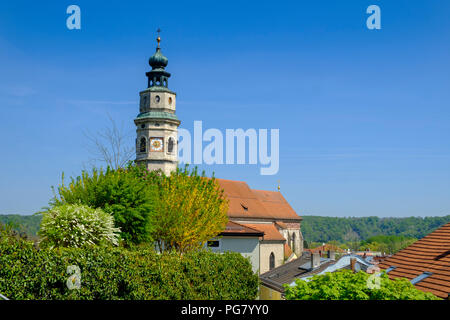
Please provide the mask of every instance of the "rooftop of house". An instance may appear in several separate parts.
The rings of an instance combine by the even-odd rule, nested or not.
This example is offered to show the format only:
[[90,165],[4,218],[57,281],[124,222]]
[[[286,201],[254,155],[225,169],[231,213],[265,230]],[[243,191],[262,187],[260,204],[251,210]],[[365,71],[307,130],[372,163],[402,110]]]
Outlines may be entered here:
[[370,262],[356,255],[352,254],[348,254],[341,257],[337,260],[333,260],[327,259],[324,260],[325,263],[321,264],[319,267],[301,275],[299,278],[307,281],[314,275],[320,275],[329,272],[333,272],[344,269],[352,270],[351,263],[351,259],[355,259],[354,271],[356,272],[361,270],[367,272],[368,269],[373,266]]
[[216,179],[229,201],[229,205],[228,216],[231,218],[239,218],[262,219],[295,221],[298,222],[302,219],[292,208],[279,191],[273,191],[253,190],[248,186],[246,182],[240,181],[221,179]]
[[264,236],[264,232],[260,230],[255,229],[245,225],[231,221],[228,221],[225,230],[219,235],[224,236],[241,236],[262,237]]
[[430,292],[441,298],[445,299],[449,298],[450,292],[450,222],[443,226],[390,257],[387,258],[380,262],[379,266],[387,271],[390,278],[394,278],[403,277],[408,279],[414,284],[416,288],[426,292]]
[[355,266],[357,270],[361,270],[365,271],[372,265],[360,257],[355,255],[346,255],[336,260],[328,258],[319,257],[321,263],[316,267],[312,269],[311,262],[311,252],[305,251],[300,257],[260,275],[261,283],[266,286],[279,292],[284,293],[284,289],[283,285],[288,284],[292,284],[297,279],[302,279],[308,281],[308,278],[314,275],[322,274],[326,272],[334,272],[341,269],[351,269],[350,264],[351,257],[357,259]]
[[268,287],[276,290],[280,292],[284,292],[283,285],[289,283],[298,276],[307,272],[309,270],[300,267],[310,262],[310,252],[304,252],[300,257],[271,270],[260,275],[260,279],[263,284]]
[[343,253],[347,250],[342,249],[335,245],[329,244],[323,244],[323,245],[318,247],[309,249],[304,249],[310,252],[317,252],[326,253],[326,252],[331,250],[339,253]]
[[290,259],[293,254],[295,255],[290,247],[286,241],[284,244],[284,258],[286,259]]
[[242,225],[247,226],[247,227],[261,231],[264,235],[262,236],[261,240],[270,241],[286,241],[286,240],[280,232],[279,232],[274,223],[257,223],[253,224],[247,223],[242,223]]
[[381,256],[383,255],[382,252],[374,251],[359,251],[354,253],[361,256],[370,256],[372,257],[377,256]]

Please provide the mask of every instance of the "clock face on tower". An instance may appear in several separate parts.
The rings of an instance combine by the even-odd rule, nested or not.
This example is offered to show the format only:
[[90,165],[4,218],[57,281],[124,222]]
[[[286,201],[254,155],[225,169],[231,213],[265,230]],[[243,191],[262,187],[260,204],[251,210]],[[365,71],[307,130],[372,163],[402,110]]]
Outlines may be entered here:
[[163,150],[163,138],[156,137],[152,137],[151,139],[150,137],[150,151],[154,152],[154,151],[158,152],[162,152]]

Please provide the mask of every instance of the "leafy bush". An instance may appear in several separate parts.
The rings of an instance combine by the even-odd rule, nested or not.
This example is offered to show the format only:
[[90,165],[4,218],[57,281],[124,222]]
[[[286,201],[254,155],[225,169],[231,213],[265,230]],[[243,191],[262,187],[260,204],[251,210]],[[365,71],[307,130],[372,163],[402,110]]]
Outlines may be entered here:
[[63,204],[83,204],[95,208],[100,208],[106,212],[112,214],[114,218],[116,226],[121,229],[121,238],[128,243],[138,244],[144,242],[151,241],[150,234],[151,227],[149,217],[154,211],[154,206],[157,202],[157,185],[154,181],[162,178],[156,173],[148,171],[142,167],[129,165],[127,168],[114,170],[108,168],[106,171],[94,169],[91,174],[85,171],[81,175],[76,178],[72,178],[68,186],[64,185],[64,175],[62,182],[50,203],[51,207]]
[[134,166],[130,164],[127,168],[114,170],[109,168],[105,171],[93,169],[92,174],[83,171],[81,177],[73,178],[68,186],[64,186],[64,179],[50,203],[52,207],[64,204],[81,204],[96,208],[100,208],[113,215],[116,222],[116,227],[120,228],[122,237],[128,245],[150,242],[159,242],[161,250],[170,250],[175,249],[180,252],[201,248],[206,241],[218,235],[225,227],[228,220],[228,202],[223,195],[223,191],[219,186],[214,178],[206,178],[204,173],[200,176],[195,168],[190,171],[187,165],[184,170],[178,169],[168,177],[157,171],[150,171],[140,166]]
[[118,233],[120,229],[114,227],[114,218],[109,214],[100,209],[93,209],[84,205],[70,205],[66,204],[54,207],[43,213],[43,217],[39,234],[42,238],[40,243],[44,246],[55,247],[82,247],[87,245],[108,244],[118,245]]
[[[258,276],[253,273],[249,260],[236,253],[217,254],[206,250],[189,252],[181,256],[173,251],[159,254],[147,247],[134,247],[130,249],[119,247],[107,247],[39,249],[31,242],[0,234],[0,292],[11,299],[134,299],[256,299],[258,284]],[[68,289],[67,282],[72,275],[67,269],[71,264],[80,268],[80,289]]]
[[371,279],[377,280],[374,276],[361,271],[355,274],[350,270],[343,270],[338,272],[328,273],[321,275],[316,275],[309,281],[297,279],[294,286],[285,285],[285,295],[287,300],[434,300],[438,298],[432,294],[423,292],[417,289],[405,278],[399,278],[392,280],[383,272],[378,279],[378,288],[371,285]]

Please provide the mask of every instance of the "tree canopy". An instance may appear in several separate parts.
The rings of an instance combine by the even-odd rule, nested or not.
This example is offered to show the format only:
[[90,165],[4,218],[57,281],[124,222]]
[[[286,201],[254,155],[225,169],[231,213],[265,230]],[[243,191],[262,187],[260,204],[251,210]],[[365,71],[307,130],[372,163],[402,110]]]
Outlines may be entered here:
[[151,241],[151,233],[150,216],[154,213],[158,198],[158,193],[156,181],[163,178],[158,173],[154,172],[150,172],[145,169],[138,166],[134,166],[130,164],[127,168],[120,168],[115,170],[108,168],[104,170],[93,169],[91,173],[83,171],[81,175],[75,178],[71,178],[70,184],[65,185],[63,175],[62,183],[57,189],[53,198],[50,202],[51,207],[66,204],[81,204],[86,205],[92,208],[100,208],[106,212],[112,214],[114,218],[116,227],[120,228],[121,232],[121,238],[127,243],[139,244],[140,243]]
[[138,244],[148,242],[157,242],[161,250],[172,249],[182,252],[202,247],[206,241],[216,236],[225,229],[227,221],[228,202],[214,177],[208,179],[204,173],[199,175],[196,168],[189,170],[188,165],[182,170],[178,169],[169,176],[165,176],[161,171],[150,171],[140,166],[130,165],[126,168],[99,170],[94,169],[91,174],[83,170],[81,177],[71,178],[70,184],[66,186],[63,180],[50,204],[53,207],[65,204],[83,204],[95,209],[100,208],[113,216],[117,227],[121,229],[121,238],[125,240],[125,244]]
[[347,242],[365,240],[371,237],[379,235],[389,236],[394,235],[420,239],[446,223],[450,222],[450,215],[439,217],[417,217],[395,218],[365,217],[335,217],[313,216],[302,216],[302,232],[305,240],[309,242],[328,242],[333,240],[342,243]]
[[223,192],[214,178],[206,178],[204,172],[200,176],[195,168],[190,171],[187,166],[182,170],[178,169],[169,176],[164,179],[159,180],[159,199],[157,208],[150,218],[152,227],[152,238],[158,241],[160,245],[160,249],[175,249],[180,252],[184,252],[188,250],[202,247],[206,241],[216,236],[225,229],[228,219],[227,213],[228,209],[228,200],[224,197]]
[[423,292],[417,289],[406,278],[399,278],[391,281],[384,272],[378,276],[374,274],[368,274],[362,271],[354,273],[350,270],[342,270],[336,272],[313,276],[309,282],[297,278],[294,286],[285,285],[285,296],[287,300],[437,300],[438,298],[432,294]]

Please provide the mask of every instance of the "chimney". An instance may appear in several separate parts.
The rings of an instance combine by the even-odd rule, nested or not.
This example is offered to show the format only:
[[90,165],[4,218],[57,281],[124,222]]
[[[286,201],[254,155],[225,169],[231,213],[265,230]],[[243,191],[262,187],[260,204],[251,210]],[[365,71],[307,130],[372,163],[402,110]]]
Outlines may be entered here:
[[311,256],[311,268],[313,269],[319,266],[320,264],[320,257],[319,253],[312,253]]
[[355,272],[356,258],[350,258],[350,266],[352,271]]
[[331,250],[329,250],[328,253],[328,258],[331,260],[335,260],[335,251]]
[[373,266],[368,267],[366,271],[366,273],[370,274],[374,274],[380,272],[380,268],[376,265],[371,265]]

